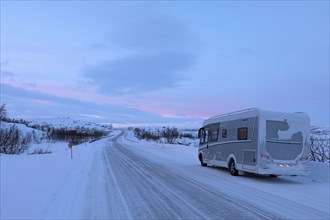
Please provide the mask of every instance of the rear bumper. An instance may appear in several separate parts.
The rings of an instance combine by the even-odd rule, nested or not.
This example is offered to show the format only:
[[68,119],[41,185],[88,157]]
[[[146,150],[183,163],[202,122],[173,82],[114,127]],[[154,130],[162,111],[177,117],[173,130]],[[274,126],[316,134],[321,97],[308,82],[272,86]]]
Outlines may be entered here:
[[257,172],[258,174],[273,175],[291,175],[308,176],[310,172],[310,167],[308,164],[304,163],[293,164],[287,163],[275,163],[271,164],[259,165],[257,168]]

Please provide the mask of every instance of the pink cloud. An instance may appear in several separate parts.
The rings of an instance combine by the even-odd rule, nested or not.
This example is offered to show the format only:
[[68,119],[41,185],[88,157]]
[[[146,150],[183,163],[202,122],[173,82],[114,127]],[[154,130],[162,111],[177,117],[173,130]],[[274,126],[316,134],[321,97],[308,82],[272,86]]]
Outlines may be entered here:
[[[221,101],[215,101],[215,99],[211,97],[206,98],[198,97],[198,94],[194,95],[188,94],[174,95],[176,94],[164,94],[124,95],[113,97],[112,96],[99,93],[91,88],[85,88],[70,86],[44,85],[13,82],[9,82],[10,85],[32,91],[37,91],[61,97],[71,98],[83,101],[99,104],[120,105],[125,107],[139,110],[154,114],[158,114],[164,117],[177,118],[187,118],[191,117],[202,118],[207,118],[216,115],[238,110],[244,108],[239,100],[235,100],[235,103],[229,100]],[[46,105],[55,104],[50,101],[40,99],[36,99],[32,102],[39,104],[48,104]]]
[[48,104],[52,104],[54,103],[48,100],[33,99],[32,102],[38,104],[43,104],[43,105],[45,104],[50,105]]
[[165,96],[150,95],[146,97],[133,107],[143,111],[160,114],[164,117],[183,118],[187,117],[208,118],[212,116],[226,113],[236,111],[241,109],[253,107],[248,105],[243,101],[236,99],[234,101],[230,100],[224,100],[220,97],[216,99],[211,97],[205,98],[198,97],[198,95],[186,95],[163,95]]
[[[126,103],[125,98],[118,98],[107,95],[100,94],[90,88],[80,88],[72,86],[68,86],[46,85],[41,85],[33,83],[8,82],[4,82],[11,85],[15,87],[21,88],[30,91],[36,91],[56,96],[76,99],[81,101],[85,101],[100,104],[124,104]],[[34,102],[38,103],[41,103],[39,99]]]

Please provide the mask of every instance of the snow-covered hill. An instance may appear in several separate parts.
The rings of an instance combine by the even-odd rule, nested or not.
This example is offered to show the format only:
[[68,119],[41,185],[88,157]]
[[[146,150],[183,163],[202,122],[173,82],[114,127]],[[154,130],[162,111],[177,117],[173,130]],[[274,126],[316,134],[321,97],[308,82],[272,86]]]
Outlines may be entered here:
[[48,127],[57,129],[60,128],[66,128],[70,130],[78,128],[82,128],[82,127],[90,129],[99,129],[108,130],[108,131],[112,129],[112,125],[110,124],[100,124],[93,122],[78,120],[73,119],[69,117],[61,117],[57,118],[39,118],[35,119],[28,123],[28,127],[46,128]]
[[1,137],[0,141],[1,149],[0,153],[11,154],[20,154],[24,153],[28,154],[35,153],[49,153],[58,149],[52,147],[54,142],[65,142],[66,146],[70,140],[74,144],[78,144],[83,142],[95,140],[103,136],[109,135],[113,129],[111,124],[109,125],[104,125],[91,122],[86,122],[69,118],[40,118],[30,122],[23,120],[6,119],[1,122]]

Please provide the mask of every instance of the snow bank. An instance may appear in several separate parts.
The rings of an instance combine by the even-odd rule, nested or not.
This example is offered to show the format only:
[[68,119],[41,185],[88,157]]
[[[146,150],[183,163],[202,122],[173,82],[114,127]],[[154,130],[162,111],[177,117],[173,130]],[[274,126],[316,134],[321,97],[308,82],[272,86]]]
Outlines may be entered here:
[[[103,139],[95,142],[78,145],[73,147],[73,159],[70,158],[70,151],[67,147],[67,143],[44,143],[40,145],[48,148],[53,152],[50,154],[16,155],[0,155],[1,169],[1,184],[0,219],[46,219],[63,218],[61,219],[74,218],[83,212],[82,208],[86,198],[82,197],[87,187],[87,182],[88,174],[92,161],[94,152],[105,146],[104,142],[108,139]],[[113,135],[118,134],[118,132],[114,132]]]
[[25,124],[13,123],[9,123],[1,121],[1,129],[8,129],[13,126],[15,126],[21,131],[23,135],[29,134],[30,133],[31,135],[33,131],[38,138],[42,138],[44,133],[45,132],[39,131],[41,130],[31,128],[26,126]]

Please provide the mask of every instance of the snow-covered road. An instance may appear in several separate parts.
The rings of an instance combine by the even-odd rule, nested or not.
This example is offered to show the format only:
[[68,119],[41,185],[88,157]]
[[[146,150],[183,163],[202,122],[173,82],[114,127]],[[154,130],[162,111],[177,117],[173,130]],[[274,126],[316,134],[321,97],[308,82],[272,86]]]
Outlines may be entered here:
[[36,155],[1,155],[0,214],[0,219],[183,219],[314,219],[330,219],[329,208],[329,163],[311,163],[311,174],[307,177],[281,177],[275,178],[255,175],[231,176],[227,169],[208,167],[201,167],[197,158],[197,147],[181,145],[174,145],[138,140],[134,136],[132,132],[115,130],[110,137],[90,143],[85,143],[74,147],[73,152],[74,157],[70,160],[70,152],[67,148],[67,143],[56,143],[47,147],[51,143],[42,143],[38,147],[44,146],[52,150],[52,154]]
[[[190,175],[183,175],[161,164],[156,163],[142,156],[135,153],[124,144],[117,140],[121,137],[108,141],[105,150],[99,159],[103,163],[98,163],[94,170],[96,175],[93,181],[91,189],[98,189],[89,191],[91,200],[89,208],[87,208],[85,218],[107,218],[160,219],[180,219],[184,218],[195,219],[213,219],[217,218],[232,219],[240,219],[244,218],[251,219],[270,218],[275,217],[269,215],[261,210],[246,204],[231,199],[221,194],[221,192],[213,189],[207,185],[197,182],[190,178]],[[100,171],[103,172],[104,181],[99,181]],[[100,195],[100,189],[104,190]]]
[[306,184],[313,190],[310,184],[298,179],[286,178],[275,178],[256,176],[246,176],[236,177],[230,176],[226,170],[213,168],[207,168],[199,166],[196,155],[185,147],[175,150],[169,146],[139,142],[133,142],[125,138],[125,134],[106,142],[106,147],[95,155],[88,192],[88,201],[82,218],[160,219],[180,219],[184,218],[197,219],[276,219],[280,218],[289,219],[328,219],[329,214],[326,210],[330,203],[324,193],[329,193],[323,183],[313,185],[322,189],[315,190],[315,198],[305,197],[304,194],[307,187],[301,184]]

